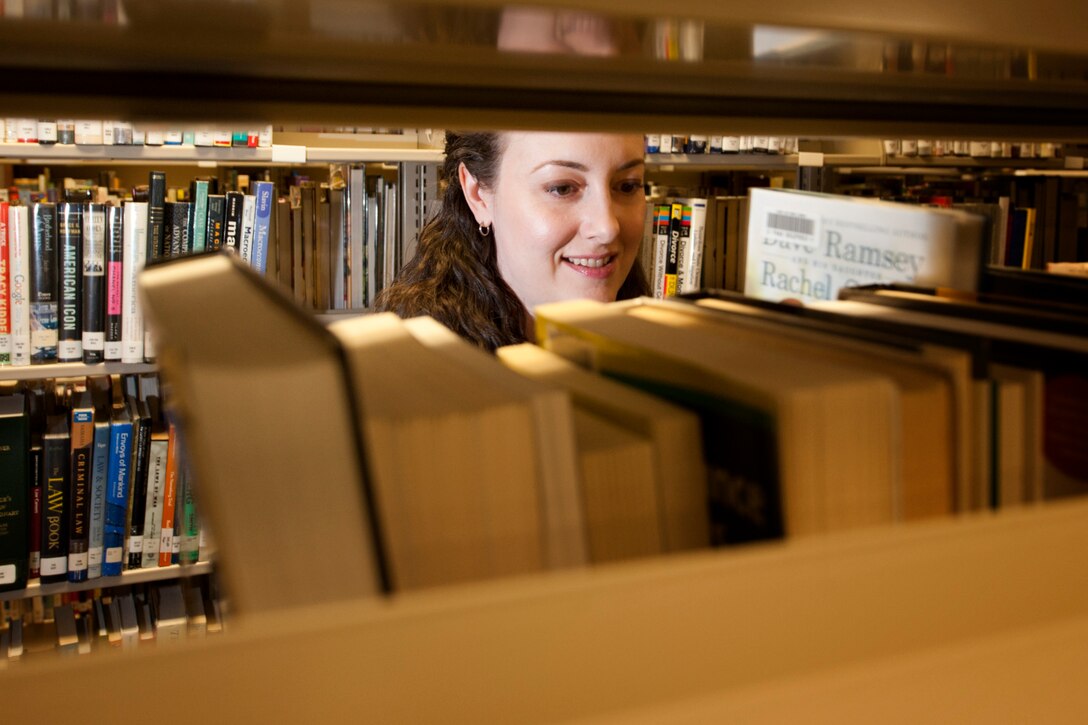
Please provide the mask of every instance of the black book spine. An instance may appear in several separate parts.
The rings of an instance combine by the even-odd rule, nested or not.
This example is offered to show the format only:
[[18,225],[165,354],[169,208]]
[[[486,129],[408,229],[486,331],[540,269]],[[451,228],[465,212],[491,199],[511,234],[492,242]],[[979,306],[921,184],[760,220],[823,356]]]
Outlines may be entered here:
[[238,191],[228,191],[225,195],[225,202],[224,225],[223,245],[230,248],[235,252],[239,252],[244,200],[244,194]]
[[166,184],[165,172],[151,171],[149,175],[148,196],[148,217],[147,250],[146,260],[150,262],[164,256],[164,243]]
[[190,224],[189,220],[192,205],[188,202],[175,202],[171,208],[171,213],[165,222],[171,227],[170,257],[176,257],[191,253],[191,245],[189,233]]
[[105,341],[104,356],[106,361],[120,361],[122,356],[123,264],[124,234],[123,223],[123,206],[108,206],[106,212],[106,276],[107,282],[105,320]]
[[106,236],[106,205],[91,203],[85,205],[83,210],[82,297],[82,359],[85,364],[94,364],[102,362],[105,356]]
[[94,416],[89,394],[85,394],[82,401],[72,407],[70,432],[71,444],[71,463],[69,473],[68,526],[68,580],[74,583],[88,579],[90,494],[93,454]]
[[28,524],[29,556],[29,566],[28,577],[37,579],[40,575],[42,532],[44,470],[44,451],[40,431],[36,437],[32,432],[28,463],[30,469],[29,478],[28,508],[30,513]]
[[60,315],[58,333],[58,362],[80,362],[82,358],[82,321],[81,317],[82,293],[82,204],[64,201],[59,208],[58,232],[60,287]]
[[43,440],[44,476],[44,492],[40,568],[41,582],[44,584],[67,581],[68,544],[68,530],[66,516],[70,460],[70,438],[67,417],[62,414],[48,417],[47,430]]
[[0,398],[0,494],[0,591],[26,588],[29,558],[28,537],[29,507],[28,495],[30,470],[28,453],[30,436],[29,421],[23,395],[16,394]]
[[31,364],[53,363],[57,360],[58,311],[59,289],[58,283],[57,210],[54,204],[47,202],[40,202],[33,205],[30,266]]
[[129,528],[128,557],[128,569],[138,569],[142,567],[142,552],[151,438],[151,418],[145,403],[140,401],[135,404],[136,414],[133,421],[135,445],[133,451],[132,479],[130,488],[131,508]]
[[222,248],[224,241],[224,223],[226,208],[226,195],[209,194],[207,202],[207,223],[205,237],[206,250],[216,251]]

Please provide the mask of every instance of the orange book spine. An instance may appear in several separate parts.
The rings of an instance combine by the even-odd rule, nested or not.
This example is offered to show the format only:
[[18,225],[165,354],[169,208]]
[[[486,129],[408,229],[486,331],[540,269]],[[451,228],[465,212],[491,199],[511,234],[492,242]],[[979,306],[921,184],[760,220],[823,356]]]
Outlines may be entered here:
[[170,566],[172,562],[173,541],[174,533],[178,467],[177,463],[176,426],[171,422],[168,429],[168,442],[165,483],[164,485],[161,536],[159,552],[159,566]]

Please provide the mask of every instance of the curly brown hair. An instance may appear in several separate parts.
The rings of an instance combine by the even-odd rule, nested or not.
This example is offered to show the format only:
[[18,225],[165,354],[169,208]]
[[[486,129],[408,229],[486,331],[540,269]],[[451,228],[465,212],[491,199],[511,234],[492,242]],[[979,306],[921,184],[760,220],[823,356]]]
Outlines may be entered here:
[[[527,310],[499,272],[493,235],[482,236],[459,182],[459,168],[462,162],[483,188],[494,188],[504,148],[502,133],[497,132],[447,132],[443,173],[446,184],[438,212],[421,230],[415,255],[402,268],[394,282],[381,292],[374,303],[376,311],[391,311],[404,318],[429,315],[466,339],[491,352],[501,346],[526,342],[525,323],[529,316]],[[636,262],[618,292],[618,299],[632,298],[648,293],[648,286],[640,265]]]

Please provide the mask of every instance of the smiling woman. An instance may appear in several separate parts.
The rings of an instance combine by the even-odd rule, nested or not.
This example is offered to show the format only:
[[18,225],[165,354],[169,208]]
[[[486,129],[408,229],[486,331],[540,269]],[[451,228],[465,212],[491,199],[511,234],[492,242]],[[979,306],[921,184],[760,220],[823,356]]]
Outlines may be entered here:
[[635,297],[648,291],[639,265],[634,264],[641,239],[645,209],[643,190],[643,143],[640,135],[530,132],[452,133],[447,134],[445,172],[447,183],[439,213],[422,229],[416,255],[405,265],[396,281],[379,296],[375,307],[405,316],[430,315],[467,339],[488,350],[532,339],[532,308],[542,303],[581,298],[608,301]]

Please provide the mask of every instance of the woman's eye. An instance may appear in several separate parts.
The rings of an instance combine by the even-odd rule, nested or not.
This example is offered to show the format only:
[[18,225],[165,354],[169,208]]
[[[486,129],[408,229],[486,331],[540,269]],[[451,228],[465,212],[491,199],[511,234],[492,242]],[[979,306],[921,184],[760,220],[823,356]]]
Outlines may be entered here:
[[630,194],[641,193],[643,190],[643,183],[641,180],[629,179],[620,182],[617,186],[618,191],[623,194]]
[[576,187],[571,184],[553,184],[548,186],[546,190],[548,193],[558,197],[565,197],[571,195],[576,191]]

